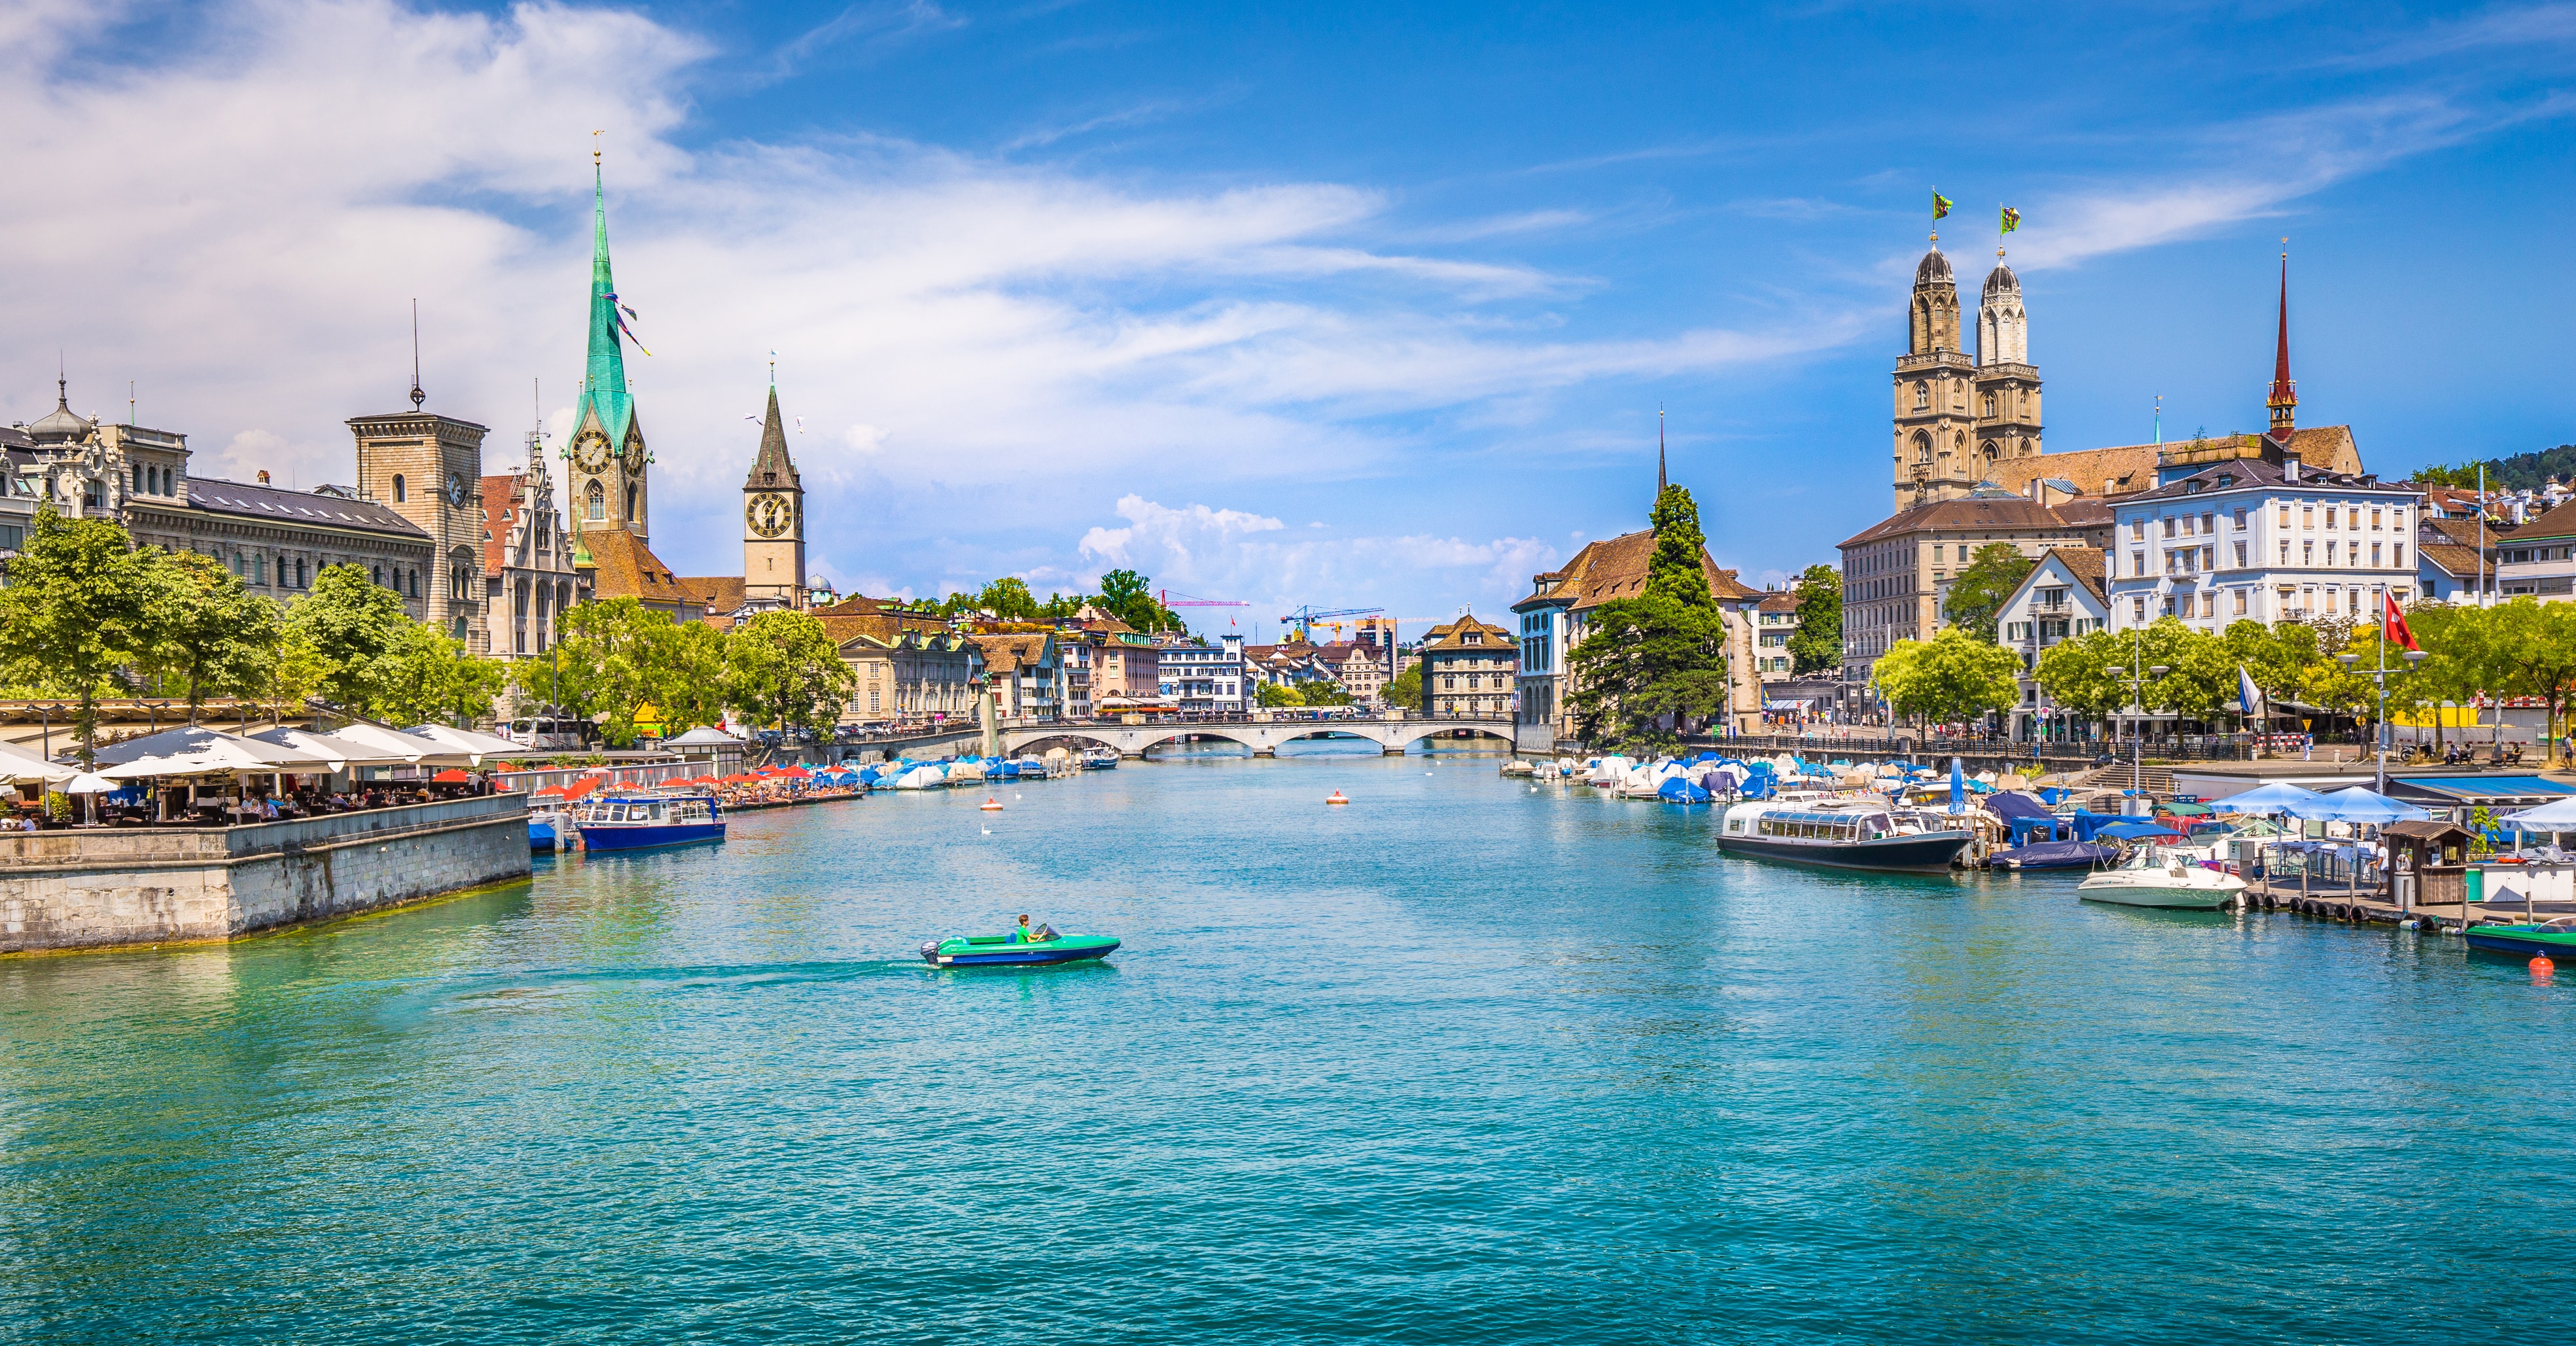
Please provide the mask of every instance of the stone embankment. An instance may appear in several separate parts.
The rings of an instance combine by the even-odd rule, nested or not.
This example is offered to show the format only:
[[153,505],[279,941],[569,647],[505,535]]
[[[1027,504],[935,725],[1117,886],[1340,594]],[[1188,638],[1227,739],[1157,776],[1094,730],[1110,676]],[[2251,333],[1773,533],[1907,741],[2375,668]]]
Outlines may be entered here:
[[291,924],[356,914],[528,876],[531,868],[526,795],[499,794],[291,821],[217,829],[81,830],[0,834],[0,954],[230,938]]

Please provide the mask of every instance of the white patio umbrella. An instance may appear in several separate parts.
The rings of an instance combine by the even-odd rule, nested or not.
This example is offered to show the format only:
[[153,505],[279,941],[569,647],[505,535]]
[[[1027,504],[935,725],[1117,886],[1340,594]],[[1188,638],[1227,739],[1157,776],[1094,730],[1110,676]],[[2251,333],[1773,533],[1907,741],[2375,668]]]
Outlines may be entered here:
[[2576,831],[2576,796],[2570,796],[2504,816],[2498,820],[2507,826],[2530,832]]
[[478,732],[439,725],[421,725],[408,728],[405,733],[445,745],[452,750],[466,753],[475,759],[478,766],[482,757],[501,756],[528,752],[527,746]]
[[88,795],[108,793],[124,788],[121,782],[90,773],[76,773],[72,779],[63,785],[62,792],[68,795]]
[[441,767],[472,765],[471,755],[434,740],[359,721],[334,730],[331,737],[347,743],[361,745],[385,755],[389,760],[383,764],[427,765]]
[[409,764],[418,758],[393,752],[384,747],[351,741],[332,735],[279,726],[247,735],[255,741],[297,749],[325,759],[333,772],[352,766],[380,766]]
[[77,768],[52,762],[37,753],[7,742],[0,742],[0,782],[12,783],[33,782],[55,787],[80,775]]
[[250,771],[320,773],[330,769],[327,759],[292,747],[268,743],[200,726],[185,726],[109,746],[96,754],[100,775],[113,780]]

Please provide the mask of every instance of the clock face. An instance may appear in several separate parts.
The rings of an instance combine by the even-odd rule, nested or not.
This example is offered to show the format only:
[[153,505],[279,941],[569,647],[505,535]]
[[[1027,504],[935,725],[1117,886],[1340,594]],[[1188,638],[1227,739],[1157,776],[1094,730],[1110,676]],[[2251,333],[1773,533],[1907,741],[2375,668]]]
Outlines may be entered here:
[[755,496],[747,508],[747,519],[752,530],[760,537],[774,538],[787,531],[794,518],[793,508],[784,496],[773,493]]
[[467,499],[467,486],[462,474],[452,472],[447,479],[446,494],[451,507],[463,509]]
[[630,435],[625,444],[623,456],[624,465],[630,474],[641,474],[646,464],[646,449],[640,435]]
[[605,471],[611,458],[606,438],[594,430],[580,435],[573,444],[572,457],[575,465],[585,472],[596,474]]

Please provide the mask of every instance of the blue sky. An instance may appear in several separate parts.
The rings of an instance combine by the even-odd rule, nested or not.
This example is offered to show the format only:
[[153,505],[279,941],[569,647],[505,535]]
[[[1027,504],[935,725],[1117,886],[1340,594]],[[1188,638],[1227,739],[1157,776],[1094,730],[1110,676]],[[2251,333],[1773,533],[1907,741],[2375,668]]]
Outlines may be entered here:
[[2576,7],[2323,5],[2016,7],[1161,6],[1082,3],[430,8],[329,0],[234,6],[29,5],[1,23],[15,141],[0,151],[22,193],[66,203],[10,222],[10,304],[8,416],[42,412],[60,347],[84,410],[113,410],[133,378],[144,421],[189,431],[208,473],[344,479],[347,415],[390,408],[408,382],[407,300],[421,295],[431,407],[494,426],[489,471],[513,460],[539,408],[558,429],[579,372],[590,130],[604,129],[618,275],[655,355],[630,361],[656,458],[655,547],[684,574],[739,568],[739,494],[771,348],[809,489],[815,568],[848,587],[930,595],[1005,572],[1070,589],[1121,563],[1268,619],[1294,605],[1381,606],[1408,620],[1499,610],[1583,541],[1642,526],[1662,405],[1677,479],[1697,492],[1716,556],[1759,583],[1821,559],[1888,508],[1888,374],[1934,188],[1959,202],[1942,235],[1974,302],[2004,202],[2026,219],[2013,240],[2054,449],[2143,441],[2159,393],[2170,435],[2260,426],[2280,238],[2291,238],[2294,355],[2305,423],[2349,422],[2379,471],[2566,442],[2570,74]]

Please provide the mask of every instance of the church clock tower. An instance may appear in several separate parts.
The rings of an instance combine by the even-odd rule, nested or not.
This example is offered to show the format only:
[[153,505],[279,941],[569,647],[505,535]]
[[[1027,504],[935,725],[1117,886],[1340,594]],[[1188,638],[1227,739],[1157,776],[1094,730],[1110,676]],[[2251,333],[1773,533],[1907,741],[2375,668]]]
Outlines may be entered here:
[[1961,347],[1959,296],[1951,264],[1936,246],[1919,263],[1909,310],[1909,344],[1894,371],[1894,509],[1966,496],[1979,477],[1970,438],[1975,426],[1972,396],[1977,368]]
[[773,600],[795,609],[804,607],[805,546],[801,486],[787,446],[776,390],[772,384],[758,453],[745,482],[744,594],[745,600]]
[[563,453],[569,465],[570,506],[576,532],[622,529],[640,540],[649,540],[648,467],[652,460],[632,401],[623,364],[621,337],[624,329],[610,261],[598,154],[595,150],[593,281],[590,302],[586,377]]

